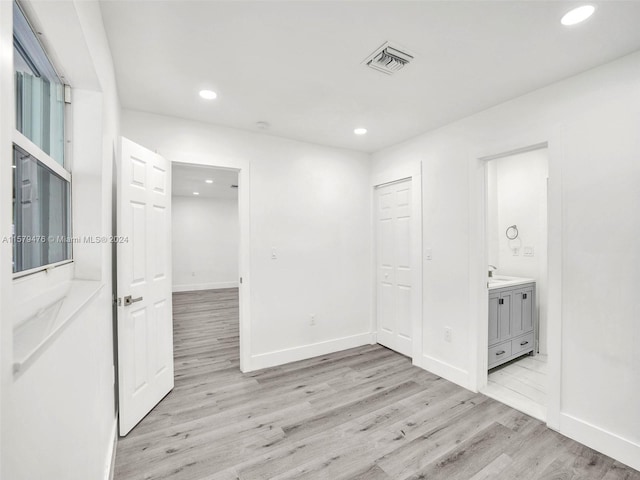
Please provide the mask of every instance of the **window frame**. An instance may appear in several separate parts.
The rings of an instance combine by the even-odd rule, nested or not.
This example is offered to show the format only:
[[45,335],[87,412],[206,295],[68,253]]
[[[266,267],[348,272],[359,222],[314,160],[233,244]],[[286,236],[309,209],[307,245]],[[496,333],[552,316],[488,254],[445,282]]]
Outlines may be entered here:
[[[34,142],[18,130],[16,123],[18,105],[16,104],[15,84],[13,86],[13,125],[12,144],[33,157],[37,162],[50,170],[68,183],[69,193],[67,197],[67,205],[69,229],[69,235],[73,237],[74,226],[72,208],[73,185],[71,167],[71,152],[69,146],[69,129],[71,122],[71,112],[70,103],[65,97],[63,112],[63,135],[64,147],[62,164],[45,152]],[[74,263],[74,253],[73,242],[71,242],[68,259],[12,273],[12,279],[15,280],[65,265]],[[37,38],[39,45],[64,88],[66,98],[70,87],[63,81],[63,77],[53,62],[45,47],[37,36],[35,29],[27,14],[18,1],[13,0],[13,8],[18,8]],[[15,70],[15,58],[13,64]],[[15,262],[15,252],[13,258]],[[13,79],[15,83],[15,74]]]

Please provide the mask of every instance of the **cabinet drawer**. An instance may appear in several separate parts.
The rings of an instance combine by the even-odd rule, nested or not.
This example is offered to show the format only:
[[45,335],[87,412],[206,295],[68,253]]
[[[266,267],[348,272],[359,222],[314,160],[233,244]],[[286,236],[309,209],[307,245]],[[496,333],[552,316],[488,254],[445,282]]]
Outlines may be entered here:
[[512,355],[512,346],[511,342],[506,342],[489,348],[488,355],[488,366],[490,367],[493,365],[501,362]]
[[531,350],[534,345],[534,337],[533,332],[528,334],[520,337],[516,339],[512,340],[511,345],[512,354],[515,355],[521,352]]

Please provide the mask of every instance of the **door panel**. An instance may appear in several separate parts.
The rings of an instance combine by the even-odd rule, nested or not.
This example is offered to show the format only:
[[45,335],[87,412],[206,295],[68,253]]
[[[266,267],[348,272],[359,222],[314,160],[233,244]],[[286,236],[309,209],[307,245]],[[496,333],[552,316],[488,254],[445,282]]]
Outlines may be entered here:
[[376,239],[378,343],[411,357],[412,349],[412,288],[411,241],[411,179],[376,187]]
[[492,345],[496,343],[500,340],[499,319],[499,295],[491,295],[489,298],[489,333],[488,344]]
[[501,303],[499,306],[499,339],[500,341],[511,338],[511,324],[510,320],[511,314],[511,303],[512,297],[511,293],[503,293],[500,298]]
[[511,328],[512,336],[517,336],[525,332],[523,324],[523,291],[514,291],[512,294],[513,303],[511,313]]
[[[171,221],[170,163],[160,156],[124,138],[121,144],[120,175],[118,181],[118,235],[129,239],[117,244],[118,295],[119,299],[117,327],[118,353],[119,411],[120,436],[126,435],[173,387],[173,358],[170,237]],[[128,305],[125,296],[129,296],[136,301]]]
[[532,331],[534,328],[534,312],[535,308],[534,303],[534,290],[530,288],[525,290],[522,292],[526,298],[522,299],[522,327],[524,332]]
[[396,291],[397,297],[397,332],[399,336],[404,337],[404,339],[411,339],[411,332],[412,328],[411,323],[411,287],[406,285],[399,284]]

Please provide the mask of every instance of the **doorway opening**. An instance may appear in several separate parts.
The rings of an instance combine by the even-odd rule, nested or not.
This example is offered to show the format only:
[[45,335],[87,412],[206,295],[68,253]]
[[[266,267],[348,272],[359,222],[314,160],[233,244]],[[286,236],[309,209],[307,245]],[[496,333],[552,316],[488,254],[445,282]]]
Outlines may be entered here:
[[486,161],[485,245],[487,250],[488,329],[479,334],[487,336],[487,380],[482,393],[539,419],[547,420],[548,376],[548,195],[549,161],[548,147],[538,147],[502,156]]
[[233,169],[177,163],[172,163],[172,285],[174,328],[174,349],[176,386],[180,384],[181,378],[192,376],[200,367],[213,368],[217,362],[240,369],[239,322],[239,250],[240,242],[238,180],[239,172]]

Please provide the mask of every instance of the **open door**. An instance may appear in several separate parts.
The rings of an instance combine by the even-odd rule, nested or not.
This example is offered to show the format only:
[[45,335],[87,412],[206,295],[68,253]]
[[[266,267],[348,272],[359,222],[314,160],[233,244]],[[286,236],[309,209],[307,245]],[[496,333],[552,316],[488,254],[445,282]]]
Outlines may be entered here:
[[118,356],[119,426],[120,435],[124,437],[174,386],[171,269],[171,174],[170,161],[122,137],[120,171],[117,188],[118,194],[118,236],[123,238],[117,248],[118,304],[117,334]]

